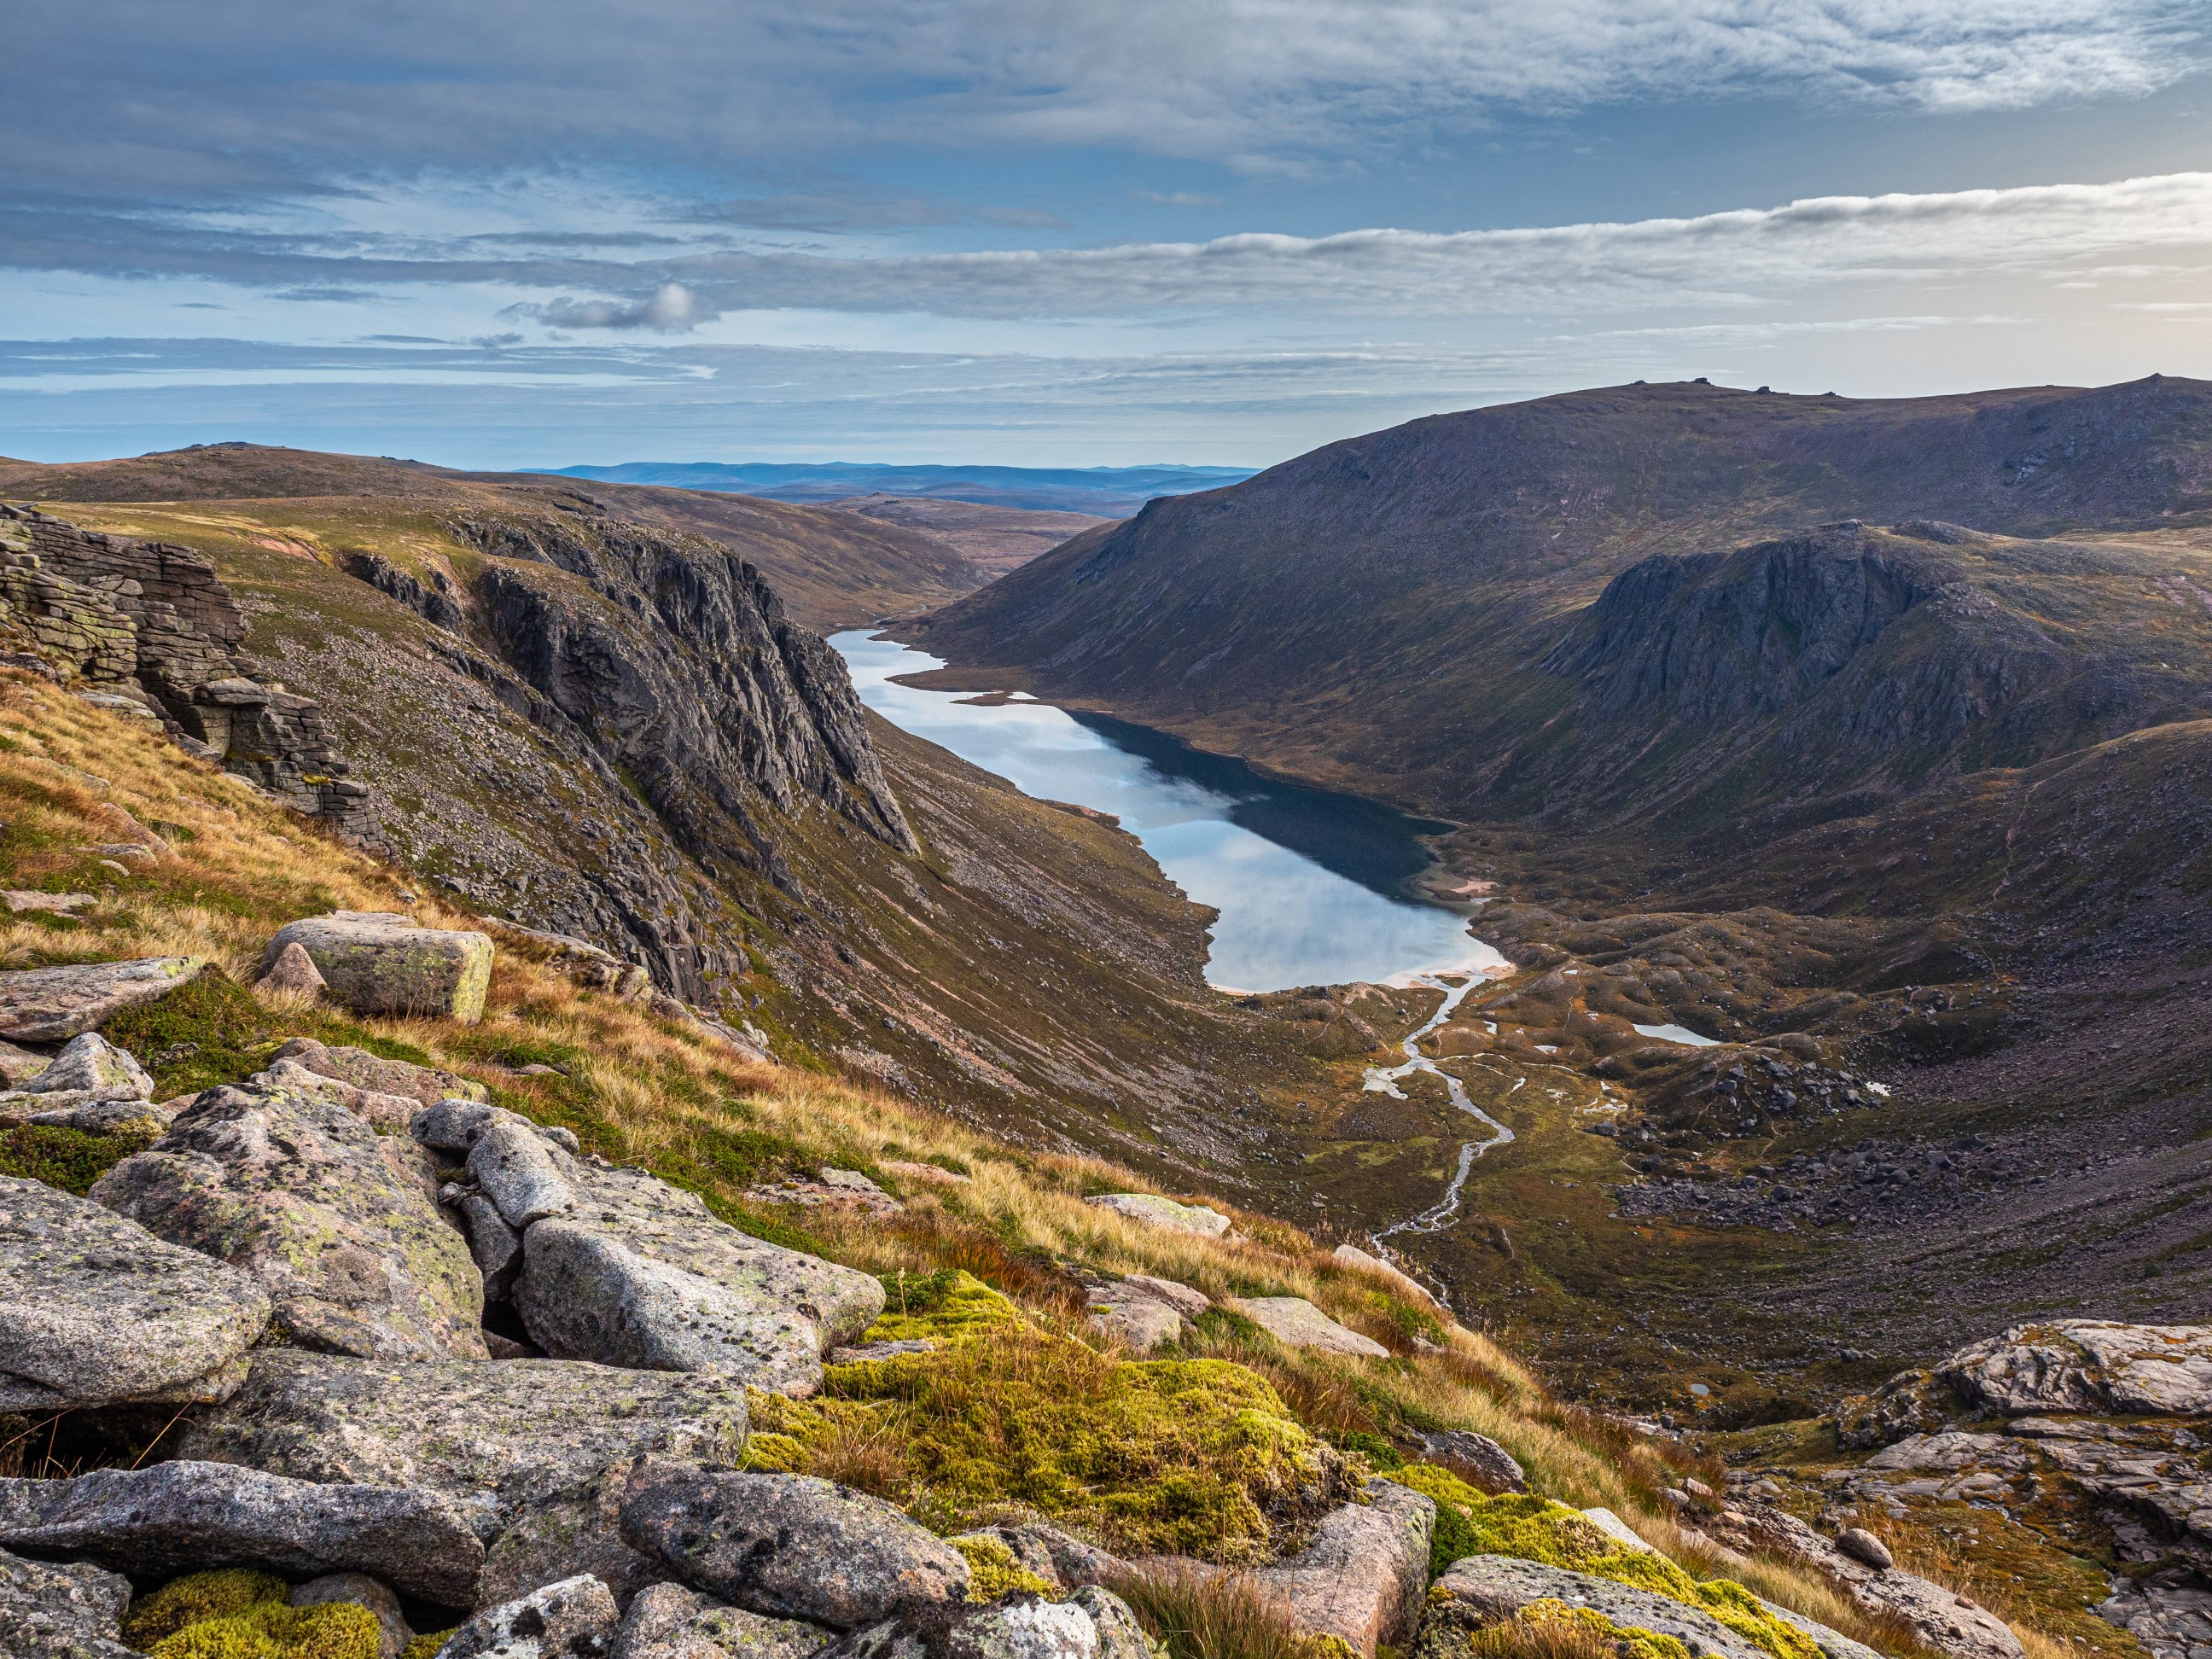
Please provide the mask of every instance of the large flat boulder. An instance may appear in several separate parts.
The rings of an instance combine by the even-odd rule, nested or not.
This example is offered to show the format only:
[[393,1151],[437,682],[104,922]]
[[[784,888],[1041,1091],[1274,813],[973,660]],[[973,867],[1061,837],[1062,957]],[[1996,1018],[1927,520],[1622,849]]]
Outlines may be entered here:
[[1366,1504],[1341,1506],[1323,1518],[1305,1551],[1254,1575],[1280,1598],[1300,1634],[1336,1638],[1366,1659],[1373,1659],[1379,1644],[1402,1645],[1418,1621],[1427,1583],[1430,1547],[1437,1510],[1432,1499],[1395,1483],[1379,1480],[1368,1482]]
[[1388,1358],[1390,1351],[1381,1344],[1334,1321],[1311,1302],[1294,1296],[1242,1298],[1231,1304],[1232,1310],[1255,1322],[1288,1347],[1364,1357]]
[[1936,1368],[1937,1375],[1972,1402],[2008,1415],[2087,1410],[2128,1414],[2196,1415],[2212,1413],[2212,1327],[2132,1325],[2106,1321],[2064,1320],[2019,1327],[1960,1351]]
[[291,1061],[323,1076],[379,1093],[408,1097],[425,1107],[451,1097],[482,1101],[488,1097],[484,1085],[443,1070],[380,1056],[357,1047],[326,1045],[305,1036],[289,1039],[271,1055],[272,1062]]
[[623,1532],[633,1547],[659,1557],[694,1588],[750,1611],[852,1630],[921,1608],[942,1608],[964,1601],[970,1581],[970,1565],[958,1552],[884,1501],[819,1479],[801,1475],[711,1472],[667,1458],[643,1460],[632,1473],[623,1505]]
[[261,970],[267,973],[289,944],[301,944],[325,981],[330,997],[358,1012],[450,1018],[468,1024],[481,1019],[495,952],[492,940],[483,933],[426,928],[404,915],[341,911],[289,923],[275,934],[265,951]]
[[1085,1200],[1088,1204],[1110,1211],[1133,1221],[1173,1231],[1190,1232],[1209,1237],[1220,1237],[1230,1231],[1231,1218],[1208,1207],[1184,1205],[1155,1194],[1135,1193],[1096,1194]]
[[119,1638],[119,1620],[131,1599],[130,1581],[88,1563],[54,1564],[29,1560],[0,1550],[0,1651],[13,1659],[138,1659],[137,1653]]
[[1571,1610],[1589,1610],[1622,1627],[1647,1631],[1680,1641],[1696,1659],[1771,1659],[1761,1649],[1703,1610],[1614,1580],[1510,1556],[1480,1555],[1456,1561],[1431,1587],[1415,1650],[1416,1659],[1454,1659],[1465,1651],[1468,1635],[1507,1623],[1535,1601],[1557,1601]]
[[550,1354],[655,1369],[728,1371],[770,1391],[806,1395],[819,1387],[821,1352],[859,1336],[880,1315],[885,1300],[882,1285],[871,1275],[757,1239],[714,1218],[701,1199],[640,1170],[599,1166],[549,1146],[551,1164],[578,1195],[574,1209],[534,1221],[524,1231],[523,1262],[511,1296],[532,1338]]
[[82,1559],[143,1582],[210,1568],[251,1565],[295,1578],[362,1571],[409,1594],[446,1605],[470,1604],[483,1553],[460,1505],[442,1493],[376,1486],[317,1483],[223,1465],[179,1460],[135,1470],[102,1469],[67,1480],[0,1480],[0,1549]]
[[24,1042],[60,1042],[94,1030],[122,1012],[159,999],[197,976],[207,964],[196,957],[164,957],[0,973],[0,1037]]
[[257,1279],[197,1252],[172,1244],[99,1206],[29,1180],[0,1176],[0,1410],[57,1410],[126,1401],[213,1401],[227,1396],[244,1380],[246,1352],[269,1324],[272,1299]]
[[335,1101],[282,1091],[222,1086],[204,1092],[154,1146],[117,1164],[92,1188],[92,1199],[164,1238],[231,1263],[258,1278],[271,1294],[276,1326],[290,1343],[325,1352],[391,1359],[483,1358],[482,1280],[464,1237],[442,1218],[407,1158],[410,1146],[379,1137],[368,1123]]
[[602,1471],[618,1460],[661,1452],[702,1466],[728,1467],[742,1455],[748,1423],[743,1382],[723,1376],[630,1370],[556,1359],[391,1363],[282,1350],[257,1352],[246,1385],[230,1400],[189,1425],[179,1449],[186,1457],[246,1466],[312,1480],[359,1482],[438,1491],[461,1500],[484,1537],[495,1540],[527,1510],[587,1495]]

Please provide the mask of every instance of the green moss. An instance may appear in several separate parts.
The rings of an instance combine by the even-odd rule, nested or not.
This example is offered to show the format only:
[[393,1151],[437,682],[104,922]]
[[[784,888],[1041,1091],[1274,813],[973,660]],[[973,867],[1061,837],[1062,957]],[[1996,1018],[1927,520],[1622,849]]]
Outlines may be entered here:
[[1624,1546],[1571,1509],[1535,1495],[1486,1496],[1442,1468],[1413,1464],[1395,1472],[1393,1478],[1437,1501],[1437,1520],[1431,1547],[1431,1572],[1439,1574],[1455,1560],[1476,1553],[1508,1555],[1604,1577],[1656,1594],[1705,1612],[1778,1659],[1818,1659],[1818,1650],[1808,1638],[1770,1612],[1743,1586],[1727,1580],[1698,1581],[1666,1556]]
[[1591,1608],[1572,1608],[1556,1600],[1547,1598],[1529,1604],[1516,1615],[1517,1621],[1539,1626],[1557,1623],[1584,1630],[1609,1642],[1620,1659],[1692,1659],[1690,1650],[1680,1638],[1633,1626],[1622,1626]]
[[922,1274],[902,1272],[880,1276],[887,1297],[885,1311],[862,1338],[869,1342],[967,1336],[1020,1321],[1019,1311],[1008,1298],[966,1272],[957,1268]]
[[306,1036],[331,1045],[360,1047],[384,1057],[428,1066],[432,1057],[410,1044],[381,1038],[343,1016],[326,1010],[309,1009],[279,1016],[219,969],[211,966],[185,985],[155,1001],[118,1016],[101,1029],[106,1039],[136,1055],[154,1076],[156,1098],[167,1098],[241,1079],[266,1067],[271,1050],[289,1036]]
[[191,1623],[154,1645],[150,1659],[380,1659],[383,1632],[378,1618],[366,1607],[352,1602],[333,1602],[298,1609],[279,1601],[263,1601],[231,1615]]
[[403,1650],[400,1659],[432,1659],[458,1630],[457,1626],[442,1632],[416,1636],[410,1641]]
[[972,1602],[991,1602],[1014,1593],[1027,1592],[1050,1598],[1054,1595],[1053,1589],[1046,1581],[1021,1565],[1010,1548],[998,1539],[984,1537],[962,1537],[948,1540],[969,1562],[972,1574],[968,1599]]
[[149,1118],[119,1126],[118,1133],[104,1135],[46,1125],[22,1125],[0,1131],[0,1174],[38,1181],[82,1197],[115,1164],[151,1145],[164,1131],[158,1121]]
[[285,1581],[271,1575],[247,1568],[229,1568],[194,1573],[174,1579],[145,1595],[136,1598],[121,1621],[121,1636],[131,1645],[144,1650],[193,1623],[235,1615],[258,1603],[284,1601],[289,1591]]
[[933,1525],[973,1524],[1013,1504],[1110,1535],[1123,1548],[1240,1562],[1269,1558],[1278,1522],[1295,1523],[1324,1485],[1334,1455],[1308,1434],[1261,1376],[1218,1359],[1113,1363],[1083,1344],[1018,1322],[956,1340],[938,1352],[828,1368],[822,1395],[805,1401],[753,1392],[754,1437],[748,1452],[756,1467],[797,1468],[817,1447],[895,1438],[904,1458],[909,1504]]

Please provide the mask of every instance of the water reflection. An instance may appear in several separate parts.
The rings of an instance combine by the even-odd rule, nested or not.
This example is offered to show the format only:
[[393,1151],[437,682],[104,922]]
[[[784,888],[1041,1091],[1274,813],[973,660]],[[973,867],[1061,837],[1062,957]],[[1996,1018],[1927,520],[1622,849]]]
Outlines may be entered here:
[[1218,909],[1207,977],[1220,987],[1263,991],[1311,983],[1402,979],[1415,973],[1477,970],[1503,963],[1498,952],[1471,937],[1461,915],[1405,897],[1397,885],[1428,862],[1415,836],[1440,827],[1352,797],[1271,781],[1236,761],[1200,754],[1158,732],[1029,701],[980,706],[957,695],[894,684],[890,678],[942,665],[942,659],[856,630],[833,637],[865,702],[896,725],[1012,781],[1030,795],[1069,802],[1115,815],[1191,898]]

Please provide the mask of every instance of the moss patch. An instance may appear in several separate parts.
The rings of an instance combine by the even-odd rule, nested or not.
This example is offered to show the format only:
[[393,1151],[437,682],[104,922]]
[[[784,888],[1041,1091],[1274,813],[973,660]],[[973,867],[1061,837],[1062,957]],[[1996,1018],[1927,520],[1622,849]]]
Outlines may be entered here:
[[303,1035],[335,1046],[357,1046],[385,1057],[428,1065],[430,1057],[410,1045],[380,1037],[342,1016],[314,1008],[279,1015],[217,968],[210,967],[189,982],[154,1002],[120,1014],[101,1029],[107,1040],[135,1054],[154,1076],[156,1098],[167,1098],[240,1079],[267,1066],[270,1051],[290,1036]]
[[816,1454],[879,1436],[896,1440],[902,1453],[907,1504],[933,1526],[973,1524],[1016,1504],[1103,1533],[1125,1549],[1242,1562],[1271,1558],[1282,1535],[1303,1523],[1309,1502],[1323,1501],[1338,1461],[1295,1420],[1267,1381],[1243,1367],[1220,1359],[1113,1363],[1083,1344],[1022,1323],[1006,1323],[931,1353],[828,1368],[823,1395],[805,1401],[755,1393],[750,1466],[811,1470]]
[[952,1268],[924,1274],[903,1272],[880,1276],[886,1295],[886,1310],[862,1339],[869,1342],[924,1339],[948,1340],[975,1334],[1019,1321],[1020,1314],[1012,1301],[963,1269]]
[[383,1632],[376,1615],[358,1604],[340,1601],[297,1609],[280,1601],[264,1601],[234,1614],[191,1624],[161,1640],[151,1650],[152,1659],[380,1659]]
[[134,1601],[121,1621],[121,1635],[132,1646],[145,1650],[191,1625],[214,1619],[231,1617],[262,1602],[284,1603],[289,1592],[285,1580],[248,1568],[230,1568],[186,1574]]
[[977,1536],[952,1539],[951,1545],[968,1560],[972,1573],[968,1598],[971,1602],[991,1602],[1018,1591],[1053,1598],[1053,1588],[1042,1578],[1021,1565],[1008,1546],[996,1538]]
[[1562,1626],[1571,1630],[1585,1632],[1604,1641],[1620,1659],[1692,1659],[1687,1646],[1677,1638],[1632,1626],[1622,1626],[1590,1608],[1571,1608],[1559,1601],[1547,1598],[1532,1603],[1517,1613],[1516,1621],[1535,1626]]
[[0,1131],[0,1175],[32,1179],[82,1197],[114,1164],[151,1145],[163,1132],[156,1120],[146,1119],[119,1127],[118,1133],[103,1135],[46,1125],[22,1125]]
[[1521,1558],[1625,1583],[1699,1609],[1778,1659],[1820,1659],[1812,1640],[1768,1610],[1743,1586],[1727,1580],[1698,1581],[1666,1556],[1625,1547],[1570,1508],[1534,1495],[1486,1496],[1445,1470],[1429,1465],[1414,1465],[1395,1471],[1393,1478],[1436,1500],[1438,1513],[1431,1548],[1431,1571],[1439,1574],[1455,1559],[1475,1554],[1498,1554]]

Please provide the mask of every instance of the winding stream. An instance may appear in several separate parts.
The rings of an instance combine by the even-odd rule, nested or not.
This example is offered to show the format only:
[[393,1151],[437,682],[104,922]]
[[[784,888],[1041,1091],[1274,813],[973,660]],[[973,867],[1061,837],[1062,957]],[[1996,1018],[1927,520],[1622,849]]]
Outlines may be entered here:
[[1446,1023],[1465,997],[1486,980],[1481,976],[1471,976],[1453,987],[1431,975],[1419,975],[1411,982],[1444,990],[1444,1000],[1430,1019],[1404,1040],[1401,1048],[1407,1059],[1395,1068],[1370,1068],[1365,1075],[1364,1089],[1405,1099],[1397,1081],[1419,1071],[1438,1076],[1447,1084],[1452,1104],[1494,1132],[1485,1140],[1462,1143],[1455,1171],[1439,1201],[1421,1213],[1371,1234],[1370,1241],[1388,1260],[1390,1253],[1385,1241],[1398,1233],[1434,1233],[1443,1230],[1457,1218],[1466,1182],[1477,1159],[1491,1148],[1514,1141],[1515,1131],[1476,1107],[1461,1081],[1421,1054],[1419,1042]]

